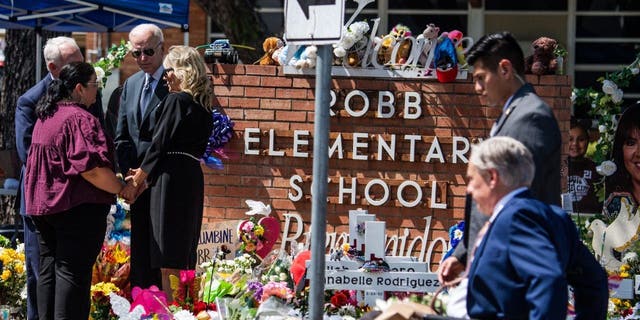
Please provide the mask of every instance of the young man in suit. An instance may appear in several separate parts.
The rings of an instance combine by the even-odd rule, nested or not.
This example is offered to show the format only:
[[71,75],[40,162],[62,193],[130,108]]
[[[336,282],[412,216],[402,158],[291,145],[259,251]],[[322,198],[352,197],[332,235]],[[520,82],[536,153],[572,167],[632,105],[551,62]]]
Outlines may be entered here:
[[[31,143],[32,134],[36,119],[35,109],[38,102],[46,94],[49,83],[58,78],[61,68],[69,63],[84,60],[80,50],[74,39],[67,37],[57,37],[48,39],[43,49],[43,54],[48,72],[43,79],[18,98],[17,103],[15,117],[16,148],[22,164],[19,193],[16,199],[23,220],[25,253],[25,265],[27,277],[27,320],[38,319],[37,300],[37,292],[36,288],[39,271],[39,246],[36,233],[36,229],[31,218],[26,215],[23,193],[24,171],[28,153]],[[105,120],[101,102],[99,98],[88,110],[97,117],[101,124]]]
[[[140,24],[129,32],[129,41],[132,47],[131,53],[141,70],[128,78],[123,85],[120,101],[115,139],[116,151],[120,171],[126,176],[130,169],[139,167],[150,144],[156,125],[156,120],[160,112],[158,108],[160,102],[169,92],[163,77],[164,39],[162,31],[159,27],[153,24]],[[161,286],[160,270],[151,268],[149,250],[151,238],[150,230],[149,197],[149,191],[143,191],[131,206],[131,270],[130,274],[131,286],[138,286],[146,288],[152,285]]]
[[[597,265],[592,274],[582,274],[580,278],[585,278],[594,283],[594,290],[601,284],[605,285],[591,297],[591,306],[580,306],[590,308],[590,314],[579,313],[577,318],[605,318],[608,295],[606,284],[606,275],[578,238],[576,227],[565,212],[533,198],[528,188],[534,178],[535,165],[531,152],[521,143],[511,137],[495,137],[473,146],[467,172],[467,193],[472,196],[480,212],[490,218],[480,230],[470,252],[471,265],[468,274],[467,308],[469,317],[481,319],[565,319],[567,310],[567,282],[573,275],[566,276],[566,270],[572,270],[582,265],[581,259],[591,259],[591,265]],[[584,296],[577,301],[586,302]]]

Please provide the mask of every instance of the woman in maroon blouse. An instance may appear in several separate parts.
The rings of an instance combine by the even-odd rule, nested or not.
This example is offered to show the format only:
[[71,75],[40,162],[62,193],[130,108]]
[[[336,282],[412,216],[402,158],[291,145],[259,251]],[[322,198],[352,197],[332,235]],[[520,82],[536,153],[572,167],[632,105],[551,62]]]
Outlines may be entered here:
[[116,178],[111,160],[113,150],[97,119],[86,110],[95,102],[98,86],[94,69],[89,63],[75,62],[62,68],[59,79],[53,81],[49,87],[45,99],[36,106],[37,121],[33,131],[32,141],[26,164],[25,193],[27,214],[32,217],[37,227],[40,246],[40,268],[37,282],[39,319],[87,319],[90,305],[89,300],[92,266],[101,248],[106,228],[106,216],[117,194],[122,190],[124,183]]

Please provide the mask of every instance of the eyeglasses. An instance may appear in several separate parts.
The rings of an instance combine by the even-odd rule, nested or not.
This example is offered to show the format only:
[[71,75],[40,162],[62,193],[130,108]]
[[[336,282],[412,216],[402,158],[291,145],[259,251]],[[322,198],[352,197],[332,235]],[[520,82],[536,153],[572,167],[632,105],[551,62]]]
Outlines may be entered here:
[[89,81],[88,83],[87,81],[87,86],[91,84],[95,87],[99,87],[101,83],[100,81]]
[[163,43],[161,42],[159,42],[155,47],[151,48],[144,49],[140,50],[132,50],[131,53],[134,58],[138,58],[143,54],[150,57],[154,55],[156,52],[154,49],[158,47]]

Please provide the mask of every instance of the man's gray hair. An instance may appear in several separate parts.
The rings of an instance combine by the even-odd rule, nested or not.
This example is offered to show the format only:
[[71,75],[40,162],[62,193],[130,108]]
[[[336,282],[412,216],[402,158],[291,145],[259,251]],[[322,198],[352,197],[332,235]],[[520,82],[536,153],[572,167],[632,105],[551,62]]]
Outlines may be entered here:
[[495,169],[498,173],[503,184],[510,189],[515,189],[521,187],[530,187],[534,177],[535,169],[535,164],[531,153],[524,144],[512,138],[504,136],[490,138],[478,144],[472,146],[471,156],[469,161],[482,173],[490,169]]
[[155,24],[147,23],[143,23],[145,24],[140,24],[136,26],[130,31],[129,36],[129,38],[132,34],[139,33],[145,31],[149,31],[153,34],[153,38],[157,40],[159,42],[157,43],[164,42],[164,38],[162,30],[156,25]]
[[80,49],[74,39],[69,37],[63,36],[48,39],[44,47],[43,52],[44,58],[46,63],[54,62],[57,66],[61,63],[62,55],[60,48],[64,45],[77,48],[78,52]]

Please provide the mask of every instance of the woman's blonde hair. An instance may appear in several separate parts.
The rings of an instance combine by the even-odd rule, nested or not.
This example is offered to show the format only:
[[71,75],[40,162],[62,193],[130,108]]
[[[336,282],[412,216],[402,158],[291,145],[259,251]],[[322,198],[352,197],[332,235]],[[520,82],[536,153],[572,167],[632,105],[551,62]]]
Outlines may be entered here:
[[206,110],[211,110],[211,101],[213,94],[212,86],[205,67],[203,60],[197,50],[188,46],[171,46],[168,51],[163,63],[165,69],[173,67],[173,71],[177,78],[181,80],[181,86],[182,90],[189,93],[193,96],[194,100],[201,104]]

